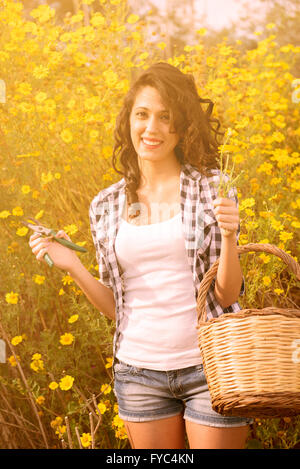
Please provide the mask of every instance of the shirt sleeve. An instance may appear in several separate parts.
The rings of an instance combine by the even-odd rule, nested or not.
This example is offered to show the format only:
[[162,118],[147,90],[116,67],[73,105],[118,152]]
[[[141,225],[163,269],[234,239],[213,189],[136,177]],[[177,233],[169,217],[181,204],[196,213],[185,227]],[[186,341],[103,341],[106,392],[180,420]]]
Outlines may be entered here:
[[106,249],[101,240],[105,235],[104,231],[100,233],[99,225],[99,221],[101,217],[101,214],[97,214],[97,208],[94,207],[94,202],[92,201],[89,208],[89,212],[90,228],[92,237],[96,252],[96,257],[98,265],[99,276],[99,280],[103,285],[112,289],[113,287],[110,277],[108,268],[107,263]]

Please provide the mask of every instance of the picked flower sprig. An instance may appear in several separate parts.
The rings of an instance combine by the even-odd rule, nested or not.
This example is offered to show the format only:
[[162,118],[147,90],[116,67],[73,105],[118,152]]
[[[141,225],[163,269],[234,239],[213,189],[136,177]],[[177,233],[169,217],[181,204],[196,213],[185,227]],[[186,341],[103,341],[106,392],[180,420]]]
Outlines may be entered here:
[[[228,175],[228,168],[229,156],[226,157],[225,166],[223,161],[224,155],[223,157],[224,149],[229,139],[232,134],[232,129],[228,127],[226,134],[225,142],[221,146],[221,150],[219,159],[220,165],[220,183],[216,186],[218,189],[218,196],[226,197],[229,192],[236,184],[236,182],[241,176],[244,171],[242,171],[235,177],[233,177],[234,171],[235,162],[233,160],[233,164]],[[227,182],[224,177],[225,173],[228,177]]]
[[[229,158],[228,154],[226,158],[225,165],[223,160],[224,158],[224,149],[226,149],[226,145],[229,139],[232,134],[232,129],[228,127],[226,134],[225,141],[221,148],[219,160],[220,166],[220,179],[219,184],[213,186],[218,189],[217,190],[218,197],[223,198],[227,198],[230,191],[236,184],[237,180],[240,178],[244,171],[242,171],[235,177],[233,177],[235,164],[234,161],[230,171],[228,168],[229,162]],[[223,234],[228,237],[232,232],[224,228],[222,228]]]

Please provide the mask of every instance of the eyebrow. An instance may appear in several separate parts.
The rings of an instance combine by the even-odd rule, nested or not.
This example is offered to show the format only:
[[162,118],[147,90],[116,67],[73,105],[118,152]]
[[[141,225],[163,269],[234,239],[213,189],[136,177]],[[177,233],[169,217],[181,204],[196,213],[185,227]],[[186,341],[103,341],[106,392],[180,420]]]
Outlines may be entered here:
[[[150,109],[144,106],[138,106],[134,108],[135,110],[139,109],[143,109],[148,110]],[[170,112],[166,109],[161,109],[163,110],[159,110],[158,112]]]

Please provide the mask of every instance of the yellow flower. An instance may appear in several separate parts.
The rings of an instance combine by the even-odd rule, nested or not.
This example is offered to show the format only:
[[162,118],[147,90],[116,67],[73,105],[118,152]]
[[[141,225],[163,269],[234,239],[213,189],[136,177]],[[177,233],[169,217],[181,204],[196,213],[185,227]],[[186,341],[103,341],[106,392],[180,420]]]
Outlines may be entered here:
[[29,231],[27,227],[23,226],[25,227],[18,228],[17,232],[15,233],[19,236],[26,236],[26,235],[28,232]]
[[205,28],[201,28],[195,32],[200,35],[201,36],[202,36],[206,35],[207,29]]
[[113,426],[120,428],[124,427],[124,423],[122,419],[118,416],[120,415],[117,415],[113,418],[112,425]]
[[245,209],[246,215],[251,216],[255,216],[255,212],[251,209],[249,208],[247,208]]
[[260,165],[257,169],[258,174],[259,173],[264,172],[268,175],[271,175],[272,173],[273,165],[270,163],[264,162],[264,163]]
[[269,256],[264,253],[262,253],[259,257],[262,259],[265,264],[269,263],[271,259],[270,260],[270,256]]
[[263,283],[265,286],[269,286],[271,283],[271,278],[268,276],[264,276],[263,279]]
[[249,117],[243,117],[243,119],[240,119],[242,120],[236,122],[235,127],[237,129],[243,129],[248,126],[250,121],[249,122]]
[[139,57],[140,60],[145,60],[149,55],[149,53],[148,52],[144,52],[140,54]]
[[232,54],[232,48],[231,46],[221,45],[220,49],[219,50],[219,54],[223,56],[227,56]]
[[36,399],[36,403],[40,405],[44,404],[45,400],[45,397],[43,396],[38,396]]
[[279,288],[278,289],[274,289],[274,292],[278,295],[282,294],[283,292],[284,294],[284,290]]
[[69,323],[71,324],[77,321],[79,316],[78,314],[74,314],[76,315],[72,315],[68,320]]
[[98,413],[101,412],[99,413],[103,415],[107,410],[107,409],[106,405],[102,402],[101,402],[97,405],[98,411],[95,411]]
[[91,18],[90,22],[96,29],[96,27],[104,25],[106,22],[105,18],[104,17],[101,13],[97,12]]
[[55,428],[61,425],[63,421],[63,419],[59,416],[58,415],[55,419],[50,422],[50,426],[53,428]]
[[22,208],[18,206],[19,207],[15,207],[12,211],[12,214],[15,216],[21,216],[25,213],[23,213],[23,209]]
[[139,20],[139,16],[135,14],[130,14],[127,20],[127,23],[132,24],[136,23]]
[[113,363],[113,358],[106,358],[107,364],[106,362],[105,368],[111,368]]
[[125,427],[121,428],[118,428],[115,432],[115,437],[119,439],[126,439],[128,438]]
[[44,184],[46,184],[52,181],[53,181],[54,178],[51,172],[46,173],[42,172],[41,178],[41,182]]
[[22,336],[16,336],[11,339],[11,343],[14,347],[15,346],[22,342],[23,338]]
[[166,48],[166,43],[162,42],[161,42],[157,44],[157,47],[163,50]]
[[12,214],[7,210],[3,210],[5,211],[0,212],[0,218],[7,218]]
[[291,233],[287,232],[284,231],[279,234],[279,236],[280,240],[285,242],[286,241],[292,239],[293,239],[293,234],[294,233],[290,232]]
[[253,198],[249,198],[242,200],[239,206],[239,210],[241,211],[247,208],[249,208],[255,205],[255,199]]
[[63,435],[66,431],[66,426],[64,425],[62,426],[58,426],[56,431],[55,434],[57,434],[59,438],[62,438]]
[[65,143],[69,143],[73,141],[73,137],[71,131],[68,129],[64,129],[61,133],[60,135],[62,139]]
[[70,333],[66,333],[62,335],[61,335],[60,339],[60,343],[63,345],[70,345],[72,344],[74,340],[74,336]]
[[263,142],[263,139],[261,135],[257,134],[250,136],[250,142],[254,144],[258,144]]
[[73,15],[71,18],[70,23],[73,24],[80,22],[83,20],[84,16],[82,12],[78,13],[77,15]]
[[77,231],[78,233],[78,229],[76,225],[75,224],[71,224],[69,225],[68,225],[64,227],[64,231],[70,236],[76,233]]
[[[8,359],[9,362],[12,367],[13,367],[17,366],[17,362],[14,356],[15,355],[11,355]],[[16,356],[18,361],[20,361],[21,360],[19,356],[18,355]]]
[[6,294],[5,297],[7,303],[12,304],[17,304],[18,302],[18,298],[19,294],[18,293],[14,293],[12,290],[11,292]]
[[35,67],[34,68],[32,73],[35,78],[40,79],[47,77],[49,73],[49,68],[42,65]]
[[67,275],[65,275],[62,279],[63,284],[66,285],[66,284],[69,285],[74,282],[73,278],[71,276]]
[[44,23],[48,21],[55,16],[55,10],[47,5],[39,5],[38,7],[34,9],[30,12],[30,16],[31,16],[36,19],[41,23]]
[[118,80],[118,75],[114,72],[112,70],[108,70],[103,73],[103,74],[106,84],[109,88],[112,88],[117,84]]
[[284,227],[281,223],[281,222],[273,218],[269,221],[271,222],[271,227],[277,231],[283,230],[284,228]]
[[103,384],[101,387],[101,392],[104,394],[108,394],[110,393],[112,389],[110,385],[108,384]]
[[32,88],[31,84],[26,82],[23,82],[18,85],[16,90],[17,92],[22,94],[26,96],[26,95],[30,95]]
[[44,102],[47,98],[47,93],[43,92],[38,92],[35,96],[35,100],[39,103],[40,103]]
[[43,284],[45,280],[45,276],[40,275],[36,274],[35,274],[33,278],[34,282],[38,284],[39,285]]
[[67,375],[62,378],[61,379],[59,385],[60,389],[66,391],[71,389],[73,385],[74,379],[72,376],[68,375]]
[[53,390],[57,389],[58,385],[58,383],[54,381],[52,381],[49,385],[48,387],[52,390]]
[[32,357],[32,361],[30,365],[31,368],[36,372],[44,370],[44,366],[43,361],[41,358],[41,354],[37,353],[35,353]]
[[282,182],[282,178],[275,177],[271,179],[270,184],[273,185],[277,185],[281,183]]
[[265,211],[260,211],[259,214],[259,216],[266,219],[272,217],[270,216],[274,216],[273,212]]
[[84,448],[86,448],[90,446],[92,441],[92,438],[90,433],[83,433],[81,437],[80,436],[81,443]]
[[35,216],[35,219],[39,220],[43,215],[44,214],[44,210],[39,211]]
[[65,294],[65,292],[62,287],[59,291],[59,296],[61,296]]
[[31,190],[30,186],[28,185],[23,185],[21,189],[22,193],[24,194],[28,194]]

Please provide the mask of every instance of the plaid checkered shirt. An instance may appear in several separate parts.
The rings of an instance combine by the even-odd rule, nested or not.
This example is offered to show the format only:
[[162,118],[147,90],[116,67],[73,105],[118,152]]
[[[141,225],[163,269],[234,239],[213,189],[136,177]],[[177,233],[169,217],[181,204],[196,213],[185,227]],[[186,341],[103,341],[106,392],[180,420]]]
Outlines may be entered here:
[[[205,273],[220,256],[221,246],[221,233],[214,214],[212,202],[217,198],[217,186],[220,180],[220,169],[214,169],[210,170],[209,176],[205,176],[189,163],[181,165],[180,182],[180,203],[186,251],[193,278],[196,299],[200,283]],[[115,253],[115,242],[126,200],[125,188],[126,184],[124,177],[121,180],[102,190],[93,199],[89,208],[90,227],[93,241],[95,246],[99,272],[99,281],[107,287],[111,288],[114,294],[115,302],[116,326],[113,343],[113,351],[114,357],[118,348],[123,325],[123,297],[124,289],[123,274]],[[224,313],[238,312],[242,307],[236,302],[226,308],[222,308],[218,303],[214,294],[215,279],[214,278],[207,293],[206,302],[207,319],[219,316]],[[236,202],[238,208],[237,188],[233,187],[227,196]],[[240,295],[245,294],[245,282],[243,278]],[[237,244],[239,244],[240,224],[237,231]],[[228,178],[224,173],[222,177]]]

